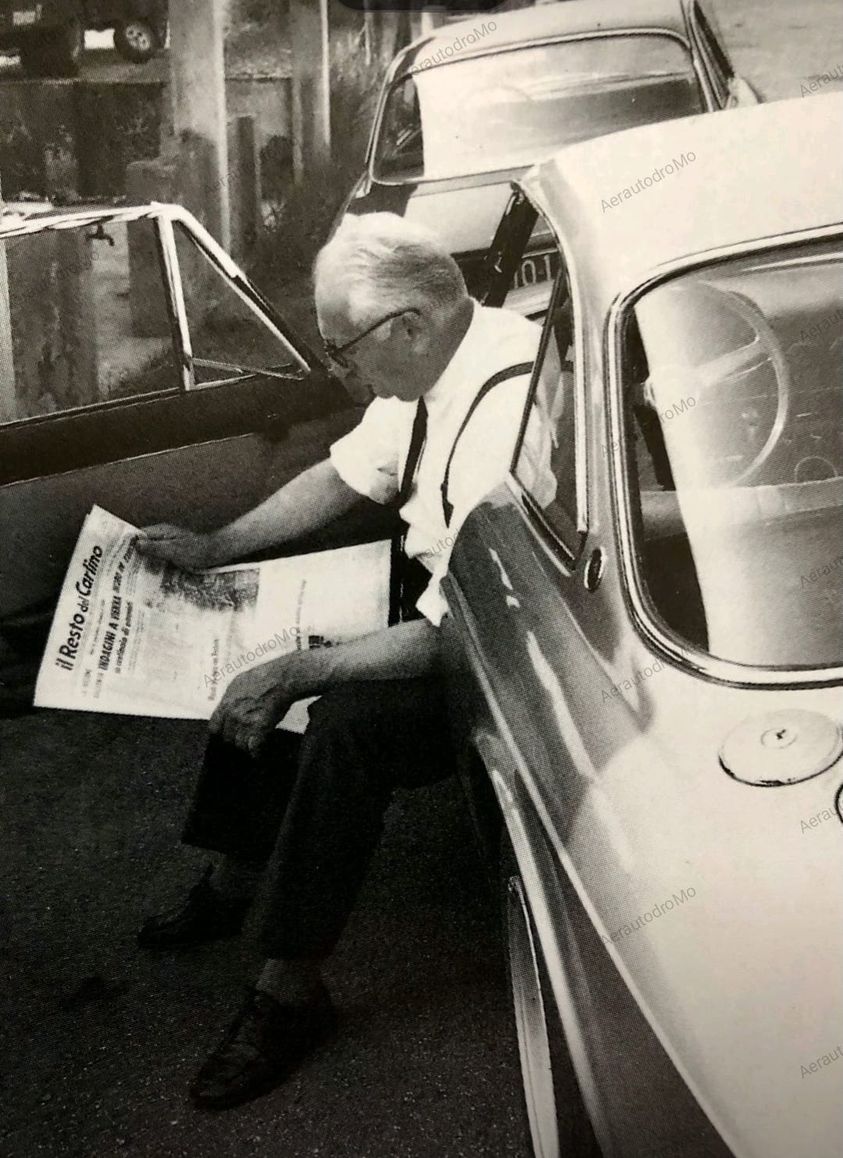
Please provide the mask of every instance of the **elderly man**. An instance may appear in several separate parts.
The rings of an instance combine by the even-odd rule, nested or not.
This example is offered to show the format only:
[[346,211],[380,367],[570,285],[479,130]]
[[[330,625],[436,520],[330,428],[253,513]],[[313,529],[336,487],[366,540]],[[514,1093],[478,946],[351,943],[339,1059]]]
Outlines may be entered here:
[[[418,597],[402,622],[348,644],[281,656],[241,674],[229,685],[214,715],[205,762],[183,840],[223,854],[178,909],[146,921],[138,937],[144,948],[176,950],[238,933],[262,871],[270,875],[260,934],[267,961],[248,1000],[221,1043],[199,1071],[191,1092],[196,1105],[214,1110],[239,1104],[273,1088],[334,1031],[335,1014],[320,969],[344,928],[382,829],[383,816],[395,788],[433,783],[454,769],[437,658],[438,627],[447,608],[439,589],[455,533],[470,510],[508,472],[540,329],[515,313],[481,307],[468,296],[458,265],[432,235],[390,213],[349,218],[317,257],[314,274],[317,317],[327,353],[352,392],[374,396],[358,426],[332,446],[328,459],[302,473],[255,509],[215,533],[201,535],[166,525],[145,529],[142,549],[186,567],[203,568],[294,540],[342,515],[363,495],[381,503],[396,502],[406,526],[407,585]],[[273,730],[293,701],[320,693],[309,713],[310,723],[297,751],[292,737]]]

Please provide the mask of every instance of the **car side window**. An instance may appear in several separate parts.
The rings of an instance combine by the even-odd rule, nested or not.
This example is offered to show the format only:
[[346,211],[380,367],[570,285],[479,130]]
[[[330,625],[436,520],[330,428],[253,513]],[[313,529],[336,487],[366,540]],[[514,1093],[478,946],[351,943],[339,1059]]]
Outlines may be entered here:
[[0,240],[0,425],[74,409],[179,389],[179,373],[173,345],[171,321],[155,227],[152,221],[119,222],[103,219],[97,224],[39,231]]
[[374,166],[375,178],[387,181],[421,176],[424,166],[423,136],[418,91],[412,76],[407,76],[393,86],[388,96],[375,149]]
[[522,488],[526,504],[537,519],[555,538],[571,561],[579,556],[582,540],[577,472],[577,425],[575,319],[569,277],[563,263],[557,276],[546,317],[526,410],[514,461],[513,474]]
[[192,352],[192,377],[194,388],[252,379],[267,372],[293,369],[297,365],[291,350],[267,325],[261,315],[240,296],[233,284],[195,242],[189,230],[177,221],[174,232],[180,277]]

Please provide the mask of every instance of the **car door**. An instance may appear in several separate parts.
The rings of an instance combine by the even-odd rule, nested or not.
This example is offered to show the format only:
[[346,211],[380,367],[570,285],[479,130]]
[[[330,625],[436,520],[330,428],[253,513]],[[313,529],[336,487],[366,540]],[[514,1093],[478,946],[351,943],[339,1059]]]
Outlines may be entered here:
[[[83,518],[95,502],[136,525],[169,520],[205,529],[229,521],[325,452],[332,438],[349,427],[355,415],[343,390],[200,225],[177,206],[4,219],[0,241],[0,619],[49,597],[57,588]],[[290,439],[290,429],[306,423],[308,438]]]
[[[529,1014],[519,1007],[520,989],[515,991],[520,1053],[535,1153],[593,1153],[571,1140],[569,1104],[558,1095],[566,1083],[561,1032],[602,1153],[633,1158],[680,1153],[691,1158],[727,1158],[727,1152],[646,1019],[625,976],[616,968],[592,919],[609,897],[625,892],[630,869],[623,830],[619,828],[605,774],[617,752],[640,742],[647,715],[618,713],[612,692],[634,640],[617,568],[612,496],[603,406],[602,324],[588,312],[588,300],[560,243],[557,273],[509,481],[466,519],[455,545],[444,587],[450,613],[443,622],[456,732],[491,782],[517,860],[528,928],[535,939],[527,956],[543,962],[540,994],[527,994]],[[520,194],[514,201],[514,230],[523,243],[535,227],[535,210]],[[498,255],[502,285],[522,250],[506,243],[504,228]],[[536,1097],[536,1088],[548,1095],[547,1068],[556,1102]]]

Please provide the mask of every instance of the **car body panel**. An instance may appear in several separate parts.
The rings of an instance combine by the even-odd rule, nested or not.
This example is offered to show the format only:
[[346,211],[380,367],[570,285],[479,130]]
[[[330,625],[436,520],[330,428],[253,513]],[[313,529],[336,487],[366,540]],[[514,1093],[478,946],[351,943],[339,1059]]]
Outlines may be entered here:
[[[741,679],[714,678],[690,658],[669,654],[634,621],[617,504],[623,462],[608,402],[617,391],[610,326],[623,294],[702,257],[825,232],[842,237],[843,173],[826,163],[843,125],[843,98],[830,97],[824,107],[799,101],[725,113],[718,119],[701,117],[572,147],[530,172],[520,184],[564,244],[580,317],[578,364],[583,367],[586,468],[582,476],[587,524],[579,557],[571,559],[534,519],[514,475],[469,516],[457,537],[444,589],[451,613],[444,622],[459,735],[484,761],[514,840],[520,829],[549,878],[532,883],[539,930],[560,1003],[595,976],[620,977],[628,997],[625,1053],[652,1049],[633,1012],[639,1012],[685,1087],[735,1158],[782,1158],[803,1153],[834,1158],[843,1135],[839,1077],[825,1071],[843,1039],[843,813],[843,759],[798,784],[748,785],[725,772],[720,747],[738,725],[780,709],[807,709],[838,725],[843,718],[843,688],[839,674],[799,687],[803,673],[779,672],[768,683],[756,670]],[[682,1098],[669,1074],[656,1070],[672,1091],[665,1106],[648,1103],[645,1116],[630,1097],[597,984],[583,1003],[584,1099],[601,1099],[595,1125],[606,1153],[638,1158],[657,1153],[695,1153],[689,1140],[679,1142],[669,1122]],[[697,164],[614,208],[615,221],[600,209],[601,186],[623,185],[660,140],[668,154],[681,144],[696,153]],[[793,173],[789,150],[804,158],[806,137],[819,152]],[[688,216],[713,188],[718,212]],[[586,584],[586,568],[598,550],[603,555],[599,580]],[[780,166],[780,198],[767,195]]]

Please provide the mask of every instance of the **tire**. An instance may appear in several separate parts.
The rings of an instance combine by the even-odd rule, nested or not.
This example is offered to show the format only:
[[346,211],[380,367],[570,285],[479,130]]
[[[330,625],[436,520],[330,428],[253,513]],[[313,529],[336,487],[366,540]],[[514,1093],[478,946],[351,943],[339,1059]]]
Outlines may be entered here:
[[84,22],[80,16],[72,16],[60,27],[30,35],[20,46],[20,57],[22,66],[27,75],[38,77],[74,77],[78,75],[84,54]]
[[162,45],[160,22],[155,22],[142,18],[131,18],[117,23],[114,33],[114,45],[119,54],[125,59],[133,63],[144,63],[151,59]]
[[582,1099],[552,992],[529,903],[510,842],[504,833],[501,849],[500,866],[501,905],[508,971],[521,1066],[525,1128],[529,1153],[536,1158],[601,1158],[601,1153]]

